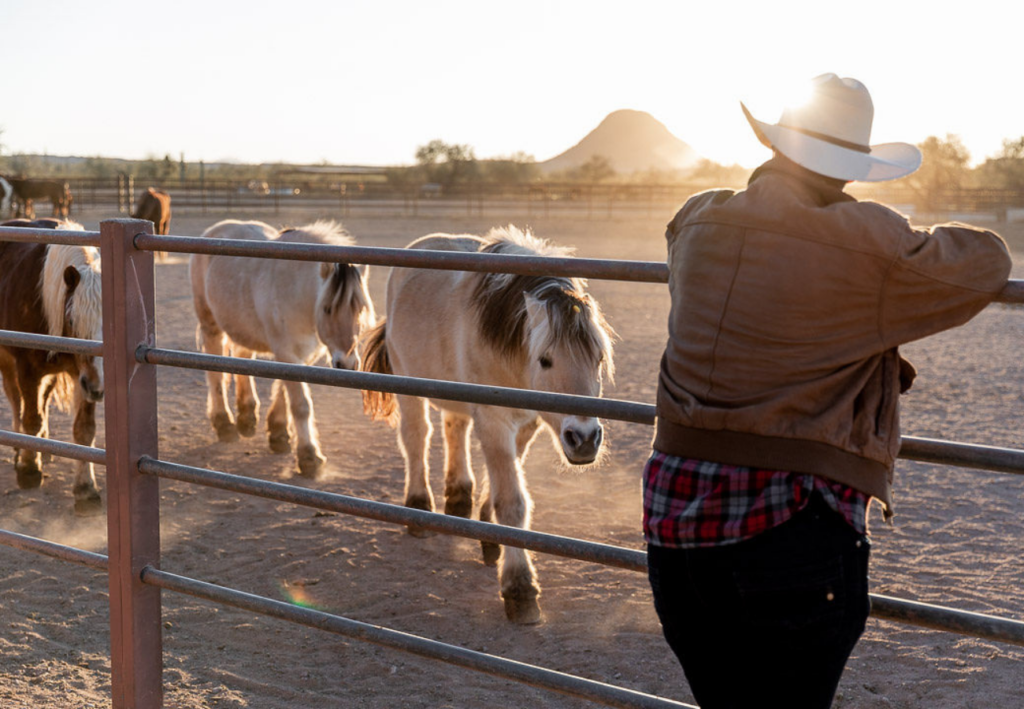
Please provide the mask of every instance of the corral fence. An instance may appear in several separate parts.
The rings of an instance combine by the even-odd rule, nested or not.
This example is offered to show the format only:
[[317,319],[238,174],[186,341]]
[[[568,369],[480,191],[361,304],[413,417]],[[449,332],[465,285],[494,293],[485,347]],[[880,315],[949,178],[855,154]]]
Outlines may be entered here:
[[[157,453],[156,366],[172,366],[521,408],[591,415],[646,425],[654,423],[655,407],[643,403],[545,393],[217,356],[155,347],[153,250],[473,271],[563,275],[664,284],[668,272],[664,263],[419,251],[387,248],[251,242],[153,235],[150,222],[121,219],[104,221],[99,232],[61,231],[0,227],[0,240],[100,246],[103,269],[103,342],[0,331],[0,344],[104,356],[106,450],[1,431],[0,444],[107,465],[108,555],[104,555],[0,530],[0,543],[108,572],[109,584],[113,708],[151,709],[162,706],[161,591],[172,591],[255,612],[616,707],[687,707],[679,702],[471,650],[182,576],[160,569],[158,482],[163,478],[404,525],[642,572],[647,571],[644,552],[415,510],[404,507],[197,468],[161,459]],[[872,594],[873,617],[1024,646],[1024,622]],[[1018,474],[1024,473],[1024,451],[930,439],[904,438],[901,458]],[[1012,281],[1001,295],[1000,302],[1024,304],[1024,282]]]
[[[537,182],[510,184],[484,183],[459,184],[447,187],[432,183],[396,184],[383,179],[383,173],[313,174],[297,171],[278,174],[268,180],[211,179],[151,180],[122,173],[115,178],[81,178],[68,180],[74,199],[74,207],[90,207],[126,215],[132,213],[136,200],[148,186],[160,187],[172,195],[172,209],[193,212],[260,212],[277,214],[291,209],[328,210],[343,217],[365,215],[425,216],[458,213],[475,216],[493,213],[532,217],[567,216],[590,219],[620,217],[655,216],[684,202],[690,195],[710,187],[706,184],[662,183],[611,184],[607,183]],[[1024,190],[976,188],[948,188],[932,190],[925,194],[905,186],[856,185],[853,189],[855,196],[892,204],[907,212],[988,214],[1000,221],[1024,219]]]

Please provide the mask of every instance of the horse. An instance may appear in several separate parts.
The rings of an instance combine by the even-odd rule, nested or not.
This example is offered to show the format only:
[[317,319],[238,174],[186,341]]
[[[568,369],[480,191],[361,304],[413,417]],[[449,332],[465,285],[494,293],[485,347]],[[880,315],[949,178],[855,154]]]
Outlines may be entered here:
[[[313,363],[327,350],[334,368],[359,369],[360,358],[357,346],[360,334],[377,320],[367,286],[368,267],[339,263],[324,263],[200,254],[190,256],[190,273],[195,311],[199,322],[197,339],[203,352],[252,358],[256,353],[270,353],[278,362]],[[272,452],[289,452],[289,412],[297,439],[296,456],[300,474],[315,477],[325,462],[319,443],[309,386],[302,382],[273,382],[272,401],[267,417],[268,442]],[[221,442],[254,435],[259,402],[251,377],[235,377],[237,420],[233,419],[226,400],[229,379],[223,374],[209,371],[207,414]],[[207,238],[350,245],[355,242],[337,222],[323,220],[295,229],[279,231],[260,221],[224,220],[202,233]]]
[[[0,241],[0,329],[96,340],[102,340],[101,276],[99,252],[95,247],[48,244],[13,243]],[[74,407],[73,438],[77,444],[92,445],[95,439],[95,408],[104,393],[101,358],[0,345],[0,369],[5,393],[11,405],[14,431],[44,437],[49,433],[48,409],[52,399],[62,410]],[[80,515],[98,514],[103,510],[92,463],[76,460],[76,477],[73,490],[75,512]],[[42,484],[42,458],[38,452],[15,449],[15,470],[19,489],[34,489]],[[78,223],[52,219],[28,220],[21,219],[2,222],[6,226],[83,230]]]
[[53,209],[53,216],[67,219],[73,200],[67,181],[41,179],[7,178],[14,190],[14,196],[19,204],[19,215],[23,212],[26,218],[31,219],[35,218],[34,203],[35,199],[50,199]]
[[[154,225],[154,233],[158,235],[168,235],[171,216],[171,196],[166,192],[149,186],[142,195],[136,205],[135,211],[131,214],[132,218],[151,221]],[[156,256],[160,260],[166,260],[167,252],[159,251]]]
[[137,203],[135,211],[131,214],[132,218],[151,221],[154,225],[154,233],[160,235],[168,235],[171,216],[171,197],[166,191],[150,187],[142,195]]
[[[575,278],[396,268],[388,276],[385,317],[365,336],[363,371],[591,396],[602,394],[602,375],[613,378],[613,333],[596,302],[585,290],[585,281]],[[482,501],[479,519],[529,529],[533,504],[525,484],[523,463],[540,427],[548,429],[564,463],[583,467],[597,461],[602,450],[603,427],[595,418],[363,391],[364,410],[372,419],[385,420],[398,428],[398,443],[406,465],[405,507],[434,511],[434,500],[428,482],[431,429],[427,404],[440,408],[444,430],[445,514],[471,516],[475,482],[470,461],[469,432],[474,428],[485,459],[489,490]],[[528,551],[484,542],[481,547],[486,565],[501,563],[498,576],[506,615],[513,622],[525,624],[540,622],[539,583]],[[406,248],[522,255],[569,256],[572,252],[510,225],[492,230],[484,236],[431,234],[413,242]],[[410,525],[408,532],[423,537],[423,529]]]

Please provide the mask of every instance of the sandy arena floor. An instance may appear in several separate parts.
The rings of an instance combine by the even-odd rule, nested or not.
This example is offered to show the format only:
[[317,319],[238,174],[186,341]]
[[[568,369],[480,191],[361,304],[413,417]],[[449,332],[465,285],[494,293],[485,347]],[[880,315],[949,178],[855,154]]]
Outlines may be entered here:
[[[420,540],[391,525],[173,483],[162,483],[162,568],[273,598],[303,602],[340,615],[679,700],[693,702],[681,670],[662,639],[644,575],[555,557],[537,556],[545,622],[535,627],[513,627],[505,620],[493,568],[483,566],[477,542],[440,536]],[[586,702],[170,593],[164,593],[165,706],[178,708],[475,707],[585,707]],[[1024,620],[1024,477],[904,462],[898,467],[897,524],[888,528],[873,508],[872,592]],[[107,583],[102,573],[0,547],[0,706],[12,709],[108,707],[110,686]],[[218,444],[204,414],[205,384],[201,371],[159,370],[160,455],[167,460],[401,504],[404,469],[392,429],[364,418],[358,392],[314,386],[316,412],[329,470],[323,480],[313,483],[295,476],[293,456],[270,454],[263,434],[231,444]],[[1024,311],[996,304],[965,327],[904,348],[920,374],[904,404],[905,434],[1024,449],[1020,419],[1024,378],[1020,365]],[[940,707],[1013,708],[1024,702],[1024,648],[873,620],[848,665],[835,706],[862,709]],[[534,530],[641,549],[639,477],[652,435],[648,427],[610,421],[606,430],[611,453],[603,467],[582,474],[560,469],[549,441],[539,440],[526,464],[535,505]],[[594,281],[590,287],[617,333],[617,384],[605,390],[608,397],[652,403],[669,304],[664,286]],[[71,462],[56,459],[41,490],[18,491],[6,452],[0,515],[6,529],[106,553],[105,519],[72,516]],[[665,214],[653,219],[581,221],[533,218],[529,223],[538,235],[576,247],[578,256],[663,260]],[[504,221],[498,216],[448,218],[350,218],[344,224],[361,245],[400,246],[435,231],[480,233]],[[196,337],[185,259],[176,257],[157,266],[158,344],[193,351]],[[172,233],[193,236],[226,215],[175,216]],[[1001,229],[1019,256],[1014,276],[1024,278],[1024,224]],[[386,269],[373,269],[370,291],[382,311]],[[53,414],[53,437],[70,440],[69,417]],[[439,440],[435,435],[433,490],[441,500]],[[262,216],[268,222],[300,224],[328,214],[299,214],[288,219]],[[90,230],[106,215],[88,213],[77,217]],[[0,425],[9,425],[7,401],[0,403]],[[268,399],[269,382],[260,382],[260,398]]]

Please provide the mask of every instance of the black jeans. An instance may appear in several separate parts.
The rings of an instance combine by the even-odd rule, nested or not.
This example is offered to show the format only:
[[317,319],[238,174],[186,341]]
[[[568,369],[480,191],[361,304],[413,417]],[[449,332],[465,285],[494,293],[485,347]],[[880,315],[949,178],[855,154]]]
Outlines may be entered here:
[[648,548],[649,577],[664,635],[681,663],[694,696],[702,709],[769,707],[784,706],[793,709],[825,709],[830,706],[846,661],[863,631],[870,608],[868,593],[869,544],[816,494],[807,507],[784,524],[735,545],[694,549]]

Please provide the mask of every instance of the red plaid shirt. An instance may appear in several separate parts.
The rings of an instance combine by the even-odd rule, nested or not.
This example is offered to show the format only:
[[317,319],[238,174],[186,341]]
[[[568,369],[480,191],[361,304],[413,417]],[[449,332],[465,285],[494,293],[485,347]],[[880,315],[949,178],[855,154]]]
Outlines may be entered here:
[[830,507],[838,512],[859,534],[866,534],[866,518],[870,496],[848,486],[813,475],[735,466],[678,457],[654,451],[644,469],[644,507],[643,522],[645,538],[649,544],[673,548],[707,547],[735,543],[752,537],[786,521],[807,505],[813,492],[818,491]]

